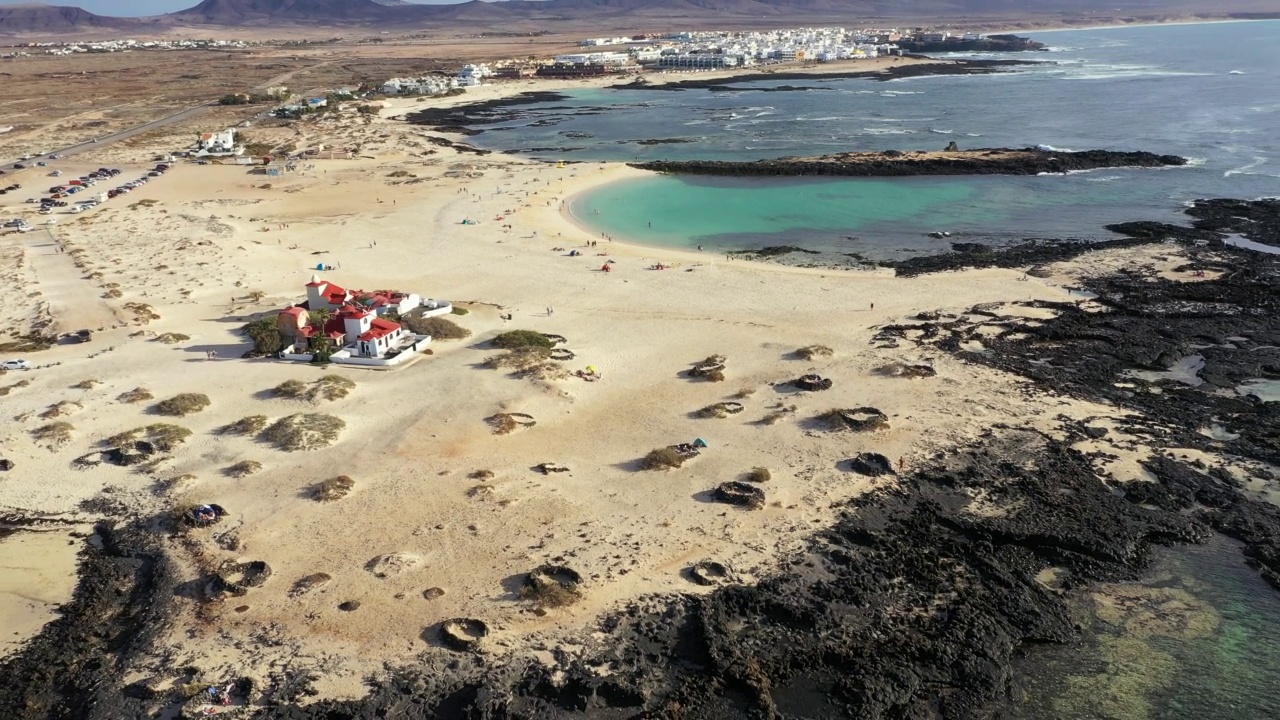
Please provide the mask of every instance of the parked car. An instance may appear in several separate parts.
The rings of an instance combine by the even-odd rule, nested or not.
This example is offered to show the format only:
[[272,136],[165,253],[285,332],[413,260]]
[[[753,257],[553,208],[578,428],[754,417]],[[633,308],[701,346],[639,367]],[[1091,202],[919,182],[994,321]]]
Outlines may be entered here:
[[32,369],[32,365],[27,361],[20,359],[14,359],[0,363],[0,368],[7,371],[16,370],[28,370]]
[[18,170],[26,169],[26,165],[22,163],[16,163],[13,165],[13,169]]

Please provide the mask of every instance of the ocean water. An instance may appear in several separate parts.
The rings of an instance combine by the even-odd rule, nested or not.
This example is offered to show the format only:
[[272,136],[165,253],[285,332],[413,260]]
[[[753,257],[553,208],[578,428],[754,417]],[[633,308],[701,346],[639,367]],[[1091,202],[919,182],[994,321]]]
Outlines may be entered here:
[[1280,666],[1280,597],[1244,561],[1237,544],[1218,537],[1203,545],[1160,550],[1160,560],[1149,577],[1139,584],[1101,585],[1077,601],[1077,614],[1084,631],[1082,643],[1071,647],[1031,647],[1015,672],[1012,702],[1002,717],[1036,720],[1106,719],[1111,720],[1242,720],[1280,717],[1280,683],[1275,675]]
[[[572,98],[527,106],[519,119],[489,129],[472,139],[482,146],[548,159],[583,160],[722,159],[744,160],[854,150],[941,149],[953,139],[963,148],[1047,145],[1064,149],[1146,150],[1192,157],[1190,167],[1153,170],[1102,170],[1059,176],[880,179],[735,179],[658,176],[598,188],[575,198],[569,207],[580,223],[640,243],[722,249],[792,244],[826,251],[884,257],[936,251],[944,243],[924,237],[930,231],[951,231],[952,240],[1001,243],[1035,237],[1110,237],[1101,226],[1119,220],[1175,220],[1183,204],[1196,198],[1280,196],[1280,20],[1260,22],[1138,27],[1029,34],[1051,46],[1048,52],[1000,56],[1038,61],[991,75],[921,77],[882,82],[864,79],[809,79],[784,83],[814,90],[762,92],[783,82],[735,83],[735,91],[590,90],[570,93]],[[689,143],[641,145],[640,140],[673,138]],[[962,57],[991,58],[996,54],[967,54]]]

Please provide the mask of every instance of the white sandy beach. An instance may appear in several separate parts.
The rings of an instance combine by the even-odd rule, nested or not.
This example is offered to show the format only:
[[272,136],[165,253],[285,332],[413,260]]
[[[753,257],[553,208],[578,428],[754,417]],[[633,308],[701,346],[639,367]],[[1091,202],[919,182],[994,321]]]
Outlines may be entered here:
[[[218,672],[265,673],[284,662],[324,669],[322,696],[356,696],[366,673],[424,652],[436,641],[423,631],[447,617],[474,616],[490,623],[489,653],[531,652],[537,636],[589,625],[595,616],[646,593],[703,591],[680,574],[692,562],[710,558],[727,563],[747,579],[769,572],[777,558],[833,518],[836,504],[882,482],[840,470],[840,461],[868,450],[909,464],[1003,421],[1037,422],[1056,413],[1105,416],[1109,410],[1051,399],[1027,400],[1017,378],[909,348],[873,349],[875,328],[930,310],[960,312],[977,303],[1066,299],[1071,278],[1107,255],[1057,267],[1054,278],[1024,280],[1021,270],[986,269],[902,279],[890,273],[803,269],[601,241],[562,216],[559,202],[588,187],[639,173],[618,164],[578,164],[561,168],[501,155],[474,156],[427,144],[425,131],[391,119],[422,102],[393,102],[369,125],[358,118],[299,131],[301,143],[360,144],[355,160],[318,160],[299,173],[271,179],[233,166],[184,166],[79,218],[59,215],[54,231],[0,236],[7,282],[19,290],[4,310],[11,327],[24,328],[46,315],[58,329],[103,328],[89,345],[62,345],[27,356],[39,368],[0,376],[6,420],[0,443],[15,467],[0,479],[0,507],[65,514],[103,491],[143,512],[214,501],[231,513],[222,524],[170,545],[194,580],[200,565],[235,559],[266,561],[275,574],[248,595],[209,605],[180,597],[187,620],[169,634],[170,660]],[[317,263],[340,266],[323,277],[346,288],[393,288],[450,299],[470,313],[451,318],[474,333],[468,340],[433,342],[434,354],[393,372],[238,359],[251,346],[237,331],[250,316],[299,302]],[[603,380],[532,381],[479,366],[493,352],[484,341],[506,328],[562,334],[576,356],[565,368],[598,367]],[[145,473],[106,464],[78,471],[70,463],[115,433],[156,422],[172,422],[194,431],[170,461]],[[348,425],[331,448],[292,453],[214,430],[249,415],[279,417],[300,412],[333,413]],[[516,593],[522,574],[545,562],[569,565],[586,578],[579,604],[539,614]],[[270,389],[289,379],[313,380],[330,372],[357,383],[349,398],[317,404],[268,397]],[[709,501],[709,490],[755,467],[768,467],[767,505],[755,512]],[[810,420],[831,407],[876,406],[889,416],[890,430],[862,434],[827,432]],[[141,386],[159,400],[184,392],[206,393],[213,405],[187,418],[162,418],[116,398]],[[637,462],[649,449],[703,437],[710,447],[685,467],[667,472],[639,471]],[[30,434],[53,420],[39,414],[64,401],[72,439],[54,448]],[[725,383],[685,378],[689,365],[714,353],[728,356]],[[339,474],[355,479],[353,494],[333,504],[313,500],[313,485]],[[531,413],[538,425],[500,437],[483,420],[497,412]],[[742,392],[745,413],[723,419],[693,419],[689,413]],[[403,552],[418,563],[381,579],[365,567],[372,559]],[[938,377],[911,380],[876,372],[890,363],[933,364]],[[816,371],[836,383],[827,393],[797,393],[783,382]],[[333,577],[324,588],[291,598],[293,582],[316,572]],[[107,160],[139,175],[145,151],[120,149]],[[65,577],[72,544],[39,549]],[[831,358],[795,360],[794,350],[817,343],[835,350]],[[482,87],[465,101],[555,84]],[[0,625],[33,609],[0,596]],[[225,469],[242,460],[259,461],[262,471],[235,479]],[[773,425],[758,422],[778,406],[795,407],[794,416]],[[545,476],[530,468],[545,461],[565,464],[572,472]],[[166,332],[190,337],[171,344],[155,341]],[[256,642],[268,634],[282,643],[271,649]],[[445,595],[427,600],[422,591],[437,586]],[[360,609],[345,613],[336,606],[353,599]],[[159,316],[145,322],[139,302]],[[583,250],[572,259],[553,247]]]

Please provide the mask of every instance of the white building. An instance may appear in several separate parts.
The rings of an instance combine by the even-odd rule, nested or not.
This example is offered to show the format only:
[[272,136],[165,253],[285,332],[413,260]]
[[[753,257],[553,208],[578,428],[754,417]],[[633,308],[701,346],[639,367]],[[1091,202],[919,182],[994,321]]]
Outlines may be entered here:
[[739,59],[735,56],[716,53],[681,53],[661,56],[657,65],[663,68],[694,69],[716,69],[736,67],[740,64]]
[[198,140],[196,151],[193,155],[197,157],[215,157],[236,156],[244,154],[244,147],[236,144],[236,130],[232,128],[216,133],[203,133]]

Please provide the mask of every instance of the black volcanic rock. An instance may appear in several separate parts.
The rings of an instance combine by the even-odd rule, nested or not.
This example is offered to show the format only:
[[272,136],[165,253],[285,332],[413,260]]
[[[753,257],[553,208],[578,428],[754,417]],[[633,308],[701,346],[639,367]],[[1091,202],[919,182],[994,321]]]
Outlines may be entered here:
[[739,162],[699,160],[632,163],[632,167],[651,171],[684,174],[734,176],[904,176],[927,175],[1032,175],[1116,167],[1160,167],[1185,165],[1186,158],[1143,152],[1126,152],[1099,150],[1068,152],[1036,149],[983,148],[945,155],[924,153],[876,152],[847,153],[810,157]]

